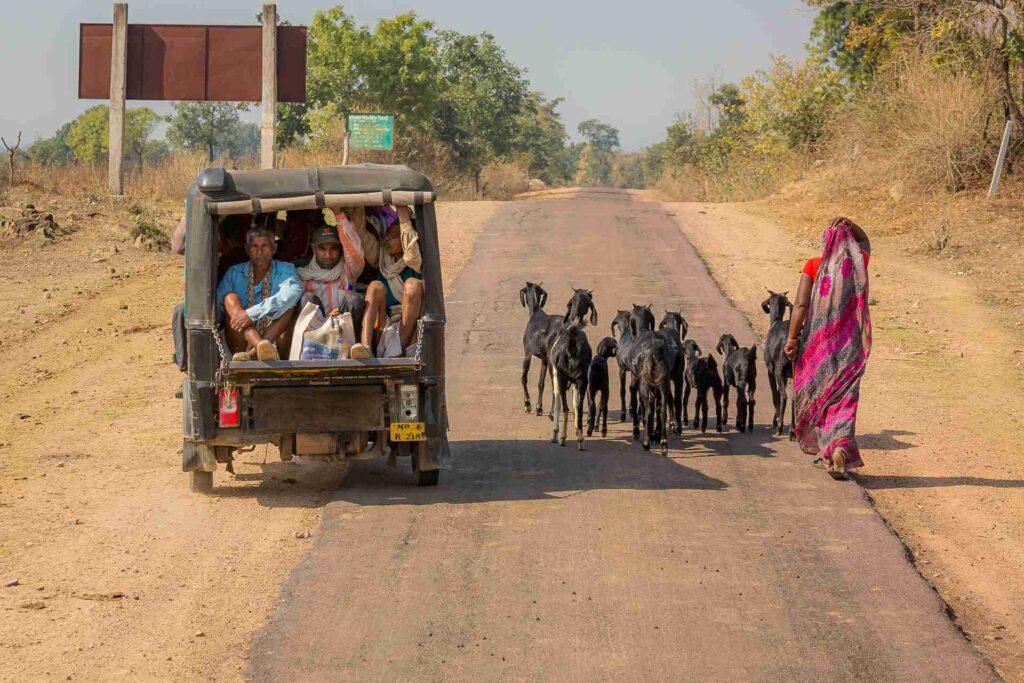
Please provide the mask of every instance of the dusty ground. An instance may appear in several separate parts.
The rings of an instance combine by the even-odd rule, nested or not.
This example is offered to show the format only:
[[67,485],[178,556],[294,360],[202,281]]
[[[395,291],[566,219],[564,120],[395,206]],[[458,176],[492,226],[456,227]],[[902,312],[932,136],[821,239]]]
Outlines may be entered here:
[[[182,377],[170,362],[169,310],[181,297],[181,258],[133,247],[129,207],[107,204],[81,206],[56,198],[22,196],[12,191],[3,210],[13,215],[26,200],[54,213],[59,225],[76,225],[75,233],[48,243],[39,238],[6,241],[0,248],[0,346],[6,349],[0,364],[0,549],[0,680],[230,679],[245,666],[250,634],[263,624],[276,599],[278,585],[310,542],[295,535],[317,527],[321,507],[345,473],[340,466],[284,465],[262,448],[241,457],[234,476],[217,473],[218,496],[203,498],[187,493],[186,476],[180,472],[180,401],[172,396]],[[438,208],[446,288],[468,259],[475,238],[496,206],[491,202],[441,204]],[[176,218],[176,206],[145,207],[146,215],[168,231]]]
[[[870,272],[875,345],[863,385],[858,427],[866,465],[857,479],[869,492],[883,516],[910,547],[918,567],[955,611],[958,623],[1007,680],[1024,680],[1024,472],[1019,445],[1024,438],[1018,371],[1021,359],[1009,312],[988,307],[970,279],[930,259],[909,254],[905,238],[896,235],[874,238]],[[778,215],[792,216],[775,203],[755,205],[667,204],[728,295],[760,331],[768,326],[759,304],[767,296],[765,289],[795,291],[801,265],[818,248],[803,232],[779,228]],[[831,216],[821,214],[816,221],[823,226]],[[862,223],[871,235],[871,223]]]

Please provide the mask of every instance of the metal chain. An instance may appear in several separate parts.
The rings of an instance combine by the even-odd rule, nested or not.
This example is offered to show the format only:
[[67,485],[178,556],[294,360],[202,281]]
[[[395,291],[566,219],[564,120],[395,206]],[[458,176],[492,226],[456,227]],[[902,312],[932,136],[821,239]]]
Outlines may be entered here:
[[228,355],[223,343],[219,330],[216,329],[212,330],[218,352],[220,356],[220,367],[222,368],[226,367],[228,359]]
[[422,361],[422,350],[424,334],[424,322],[422,319],[418,322],[417,341],[416,350],[414,358],[414,362],[418,365],[420,365]]

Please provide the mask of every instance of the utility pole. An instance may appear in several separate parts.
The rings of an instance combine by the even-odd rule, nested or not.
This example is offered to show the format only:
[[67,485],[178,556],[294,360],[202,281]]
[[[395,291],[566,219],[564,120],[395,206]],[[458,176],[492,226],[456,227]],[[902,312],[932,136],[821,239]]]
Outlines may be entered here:
[[128,3],[114,3],[113,8],[113,18],[111,52],[110,102],[109,110],[108,179],[111,195],[124,195],[123,170],[123,155],[126,90],[127,26]]
[[275,167],[275,149],[277,102],[277,17],[276,4],[263,4],[262,17],[262,108],[260,133],[261,169],[271,169]]

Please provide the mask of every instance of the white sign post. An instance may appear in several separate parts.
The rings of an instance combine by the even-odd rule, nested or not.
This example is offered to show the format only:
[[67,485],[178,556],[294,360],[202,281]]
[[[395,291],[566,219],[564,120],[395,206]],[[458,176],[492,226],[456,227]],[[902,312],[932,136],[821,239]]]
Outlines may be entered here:
[[1000,148],[994,170],[987,196],[991,198],[998,190],[1001,178],[1001,174],[1004,166],[1012,129],[1012,120],[1008,119],[1006,122]]

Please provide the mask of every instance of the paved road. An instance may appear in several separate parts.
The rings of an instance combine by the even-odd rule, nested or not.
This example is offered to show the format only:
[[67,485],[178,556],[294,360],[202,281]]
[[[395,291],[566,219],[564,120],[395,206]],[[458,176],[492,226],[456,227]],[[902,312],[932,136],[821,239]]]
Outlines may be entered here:
[[284,585],[280,609],[252,645],[252,673],[257,680],[991,680],[995,676],[944,615],[940,601],[907,561],[903,548],[866,501],[856,483],[834,483],[788,443],[769,435],[771,403],[762,366],[754,434],[689,432],[672,440],[669,458],[645,452],[629,441],[627,427],[616,422],[606,440],[591,440],[585,453],[548,444],[549,420],[522,413],[520,339],[526,316],[516,295],[524,280],[543,280],[551,295],[549,310],[560,311],[572,286],[593,288],[601,320],[589,333],[593,344],[606,335],[613,312],[634,302],[683,309],[693,336],[707,351],[723,330],[750,344],[754,333],[718,289],[694,251],[659,205],[619,195],[511,203],[484,232],[448,303],[449,395],[454,460],[437,490],[408,487],[409,474],[358,462],[328,508],[315,546]]

